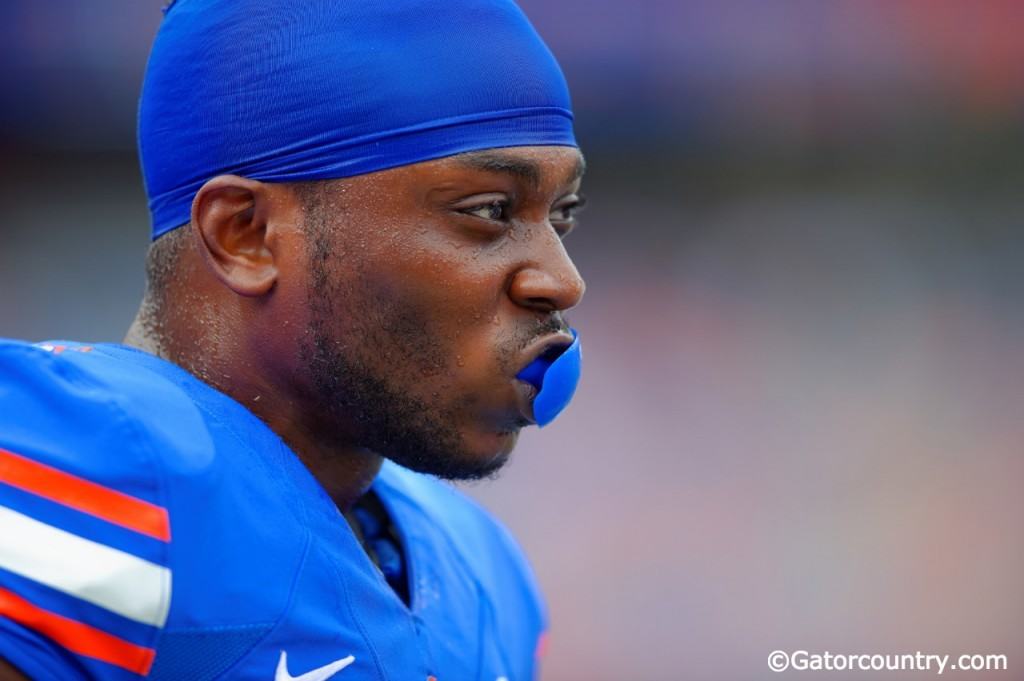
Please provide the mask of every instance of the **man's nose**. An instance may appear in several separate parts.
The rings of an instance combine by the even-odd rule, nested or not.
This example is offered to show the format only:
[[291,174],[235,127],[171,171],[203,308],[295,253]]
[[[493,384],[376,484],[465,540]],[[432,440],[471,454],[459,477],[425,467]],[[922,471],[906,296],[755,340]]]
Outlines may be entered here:
[[510,284],[509,295],[520,306],[546,313],[565,311],[575,307],[581,300],[585,291],[585,283],[565,249],[562,242],[549,226],[543,237],[537,238],[536,243],[531,249],[530,258],[515,274]]

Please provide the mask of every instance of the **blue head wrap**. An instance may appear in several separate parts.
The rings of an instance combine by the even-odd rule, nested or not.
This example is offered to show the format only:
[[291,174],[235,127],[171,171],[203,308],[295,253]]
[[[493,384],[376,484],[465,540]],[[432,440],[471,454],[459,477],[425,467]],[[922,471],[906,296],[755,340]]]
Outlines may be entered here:
[[178,0],[167,12],[152,49],[140,99],[138,141],[151,214],[153,239],[189,221],[191,204],[198,189],[213,176],[230,173],[264,181],[301,181],[346,177],[480,149],[528,145],[575,145],[567,86],[555,59],[512,0],[390,0],[384,3],[355,0]]

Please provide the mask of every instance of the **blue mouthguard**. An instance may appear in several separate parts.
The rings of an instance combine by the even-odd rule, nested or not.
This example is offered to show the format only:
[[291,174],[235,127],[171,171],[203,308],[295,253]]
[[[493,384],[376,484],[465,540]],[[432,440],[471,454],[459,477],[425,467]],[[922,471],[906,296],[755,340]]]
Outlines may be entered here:
[[538,426],[542,427],[552,422],[569,404],[576,390],[581,374],[581,347],[578,332],[574,329],[570,329],[574,339],[571,345],[554,358],[543,356],[536,359],[518,374],[517,378],[533,385],[538,391],[533,403],[534,418]]

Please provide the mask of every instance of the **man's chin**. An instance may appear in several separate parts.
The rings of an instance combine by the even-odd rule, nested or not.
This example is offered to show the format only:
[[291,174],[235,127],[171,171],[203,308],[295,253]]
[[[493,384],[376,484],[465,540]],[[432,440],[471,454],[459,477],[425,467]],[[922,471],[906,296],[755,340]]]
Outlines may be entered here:
[[411,457],[396,453],[388,457],[396,463],[416,471],[452,481],[462,481],[494,478],[509,459],[512,451],[518,439],[519,428],[507,431],[463,434],[461,447],[449,447],[428,453],[418,452]]

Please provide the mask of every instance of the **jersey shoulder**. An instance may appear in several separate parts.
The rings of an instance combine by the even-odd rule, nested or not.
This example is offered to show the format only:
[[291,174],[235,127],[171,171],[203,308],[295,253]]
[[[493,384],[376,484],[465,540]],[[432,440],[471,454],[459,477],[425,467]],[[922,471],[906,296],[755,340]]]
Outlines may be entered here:
[[[306,540],[300,525],[287,520],[295,507],[275,456],[288,460],[283,444],[246,409],[169,363],[128,347],[65,342],[37,344],[0,340],[0,527],[0,654],[33,678],[173,678],[162,670],[169,661],[194,659],[209,631],[218,632],[214,650],[229,665],[226,645],[239,654],[268,629],[286,606],[286,589],[257,589],[257,584],[289,584]],[[265,560],[266,546],[280,547],[289,560]],[[260,518],[265,510],[281,520],[271,524]]]
[[[64,466],[72,473],[98,475],[126,493],[147,496],[156,494],[152,472],[162,454],[170,466],[200,468],[209,463],[213,450],[204,419],[193,400],[169,377],[147,369],[142,359],[146,353],[117,346],[91,345],[70,342],[33,344],[0,339],[0,400],[3,404],[4,437],[27,455],[36,454],[47,463]],[[139,356],[139,362],[126,361],[124,356]],[[91,455],[106,450],[106,456]]]
[[139,426],[140,413],[158,399],[168,413],[186,423],[195,419],[162,383],[129,373],[91,346],[74,343],[38,344],[0,340],[0,526],[0,654],[33,678],[80,678],[103,673],[102,678],[132,678],[150,670],[157,634],[166,622],[171,596],[169,549],[171,531],[166,488],[156,464],[156,452],[165,450],[161,432]]

